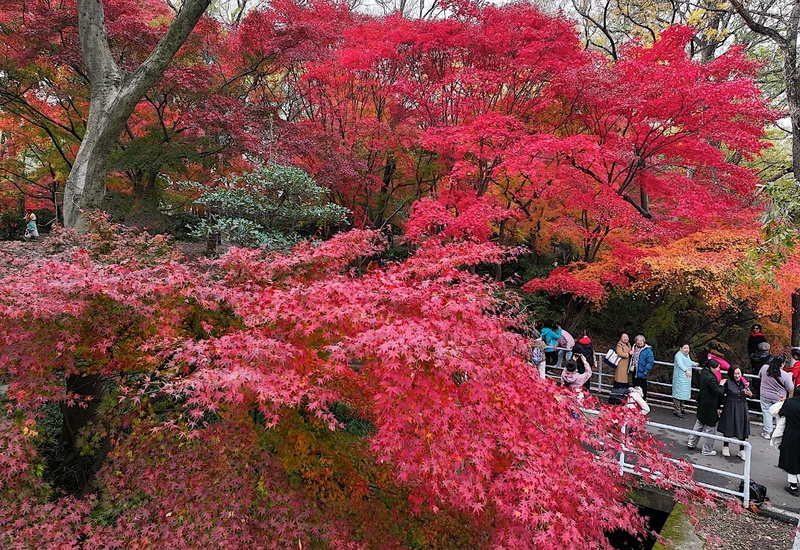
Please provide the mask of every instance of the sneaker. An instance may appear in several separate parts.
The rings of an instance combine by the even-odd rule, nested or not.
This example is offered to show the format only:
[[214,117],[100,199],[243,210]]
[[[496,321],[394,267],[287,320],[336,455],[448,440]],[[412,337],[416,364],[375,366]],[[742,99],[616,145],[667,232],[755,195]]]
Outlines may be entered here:
[[731,457],[729,447],[723,447],[722,451],[722,455],[726,457]]
[[789,485],[784,488],[786,492],[787,492],[793,496],[797,497],[800,496],[800,492],[796,486],[794,488],[790,485]]
[[717,452],[716,450],[707,451],[703,450],[702,453],[702,455],[707,456],[714,456],[718,453]]
[[771,439],[771,435],[769,433],[763,432],[761,433],[761,437],[762,437],[768,440]]
[[696,445],[687,445],[687,449],[690,450],[694,450],[696,449]]
[[738,453],[738,455],[741,460],[745,460],[746,456],[745,457],[745,452],[744,450],[740,450]]

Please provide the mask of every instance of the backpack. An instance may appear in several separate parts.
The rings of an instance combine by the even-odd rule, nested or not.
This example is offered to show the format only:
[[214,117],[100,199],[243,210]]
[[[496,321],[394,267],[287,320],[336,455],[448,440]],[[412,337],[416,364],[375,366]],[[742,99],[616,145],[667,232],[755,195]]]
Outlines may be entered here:
[[625,387],[611,389],[608,399],[608,403],[612,405],[618,405],[622,404],[623,400],[627,398],[629,392],[629,388]]
[[[769,500],[767,497],[767,490],[765,486],[754,481],[750,479],[749,488],[749,497],[750,503],[759,504]],[[739,491],[743,492],[744,485],[744,481],[742,480],[739,486]]]

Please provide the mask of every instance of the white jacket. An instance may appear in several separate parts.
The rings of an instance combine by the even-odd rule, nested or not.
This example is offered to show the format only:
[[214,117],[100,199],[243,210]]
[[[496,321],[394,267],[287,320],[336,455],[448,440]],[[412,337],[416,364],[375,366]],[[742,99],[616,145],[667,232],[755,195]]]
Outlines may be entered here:
[[639,408],[642,414],[646,415],[651,411],[649,406],[643,397],[641,388],[637,387],[634,387],[629,390],[628,398],[625,406],[632,408]]
[[779,447],[785,430],[786,422],[786,418],[778,415],[781,409],[784,401],[779,401],[770,406],[769,413],[775,417],[777,417],[777,421],[775,424],[775,428],[771,436],[770,445],[774,447]]

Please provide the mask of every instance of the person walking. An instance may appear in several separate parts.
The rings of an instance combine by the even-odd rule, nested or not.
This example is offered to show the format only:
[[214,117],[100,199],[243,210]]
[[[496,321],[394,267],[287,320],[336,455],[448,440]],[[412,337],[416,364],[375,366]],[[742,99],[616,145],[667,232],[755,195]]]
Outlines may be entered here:
[[630,360],[631,346],[628,334],[624,333],[620,335],[620,339],[615,348],[616,353],[620,359],[615,369],[615,375],[613,388],[618,388],[629,387],[630,385],[628,381],[628,371]]
[[760,384],[760,404],[762,412],[763,422],[763,426],[761,436],[766,439],[770,439],[773,428],[773,417],[769,410],[772,405],[788,397],[793,397],[794,383],[793,385],[791,374],[782,370],[785,360],[784,356],[774,356],[770,362],[762,366],[759,372]]
[[[744,441],[749,437],[750,433],[749,411],[746,399],[752,396],[752,392],[744,385],[741,368],[733,366],[729,371],[724,385],[725,393],[718,429],[726,437],[732,437]],[[729,442],[724,442],[722,452],[723,456],[730,457]],[[740,445],[738,455],[743,461],[745,457],[744,446]]]
[[[705,362],[698,376],[699,393],[697,399],[697,418],[692,431],[710,434],[714,434],[719,419],[721,402],[725,392],[724,387],[725,381],[717,381],[717,374],[720,369],[720,365],[718,361],[711,359]],[[713,440],[694,434],[690,434],[687,445],[689,449],[695,449],[699,442],[702,441],[702,454],[706,456],[713,456],[717,454],[713,447]]]
[[785,400],[778,414],[786,420],[783,436],[779,447],[780,451],[778,466],[787,472],[789,485],[784,488],[787,492],[796,497],[800,496],[798,488],[798,474],[800,474],[800,392],[791,399]]
[[632,349],[629,369],[633,372],[632,386],[641,388],[642,397],[647,400],[647,381],[654,364],[654,355],[651,347],[647,345],[644,335],[637,335],[634,340],[634,345]]
[[38,239],[39,235],[37,224],[37,219],[35,214],[31,210],[27,210],[25,215],[26,227],[24,235],[24,238],[27,239],[33,238]]
[[679,418],[683,419],[685,415],[684,403],[691,398],[691,388],[692,368],[699,365],[689,357],[690,347],[688,343],[682,345],[674,357],[674,364],[672,382],[673,415]]

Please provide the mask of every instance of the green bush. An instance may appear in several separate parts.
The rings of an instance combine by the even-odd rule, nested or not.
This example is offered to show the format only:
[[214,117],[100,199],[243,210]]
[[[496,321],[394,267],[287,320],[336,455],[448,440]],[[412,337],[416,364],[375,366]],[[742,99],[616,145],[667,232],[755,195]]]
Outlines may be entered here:
[[299,168],[275,164],[269,164],[255,171],[220,179],[215,187],[210,187],[194,182],[178,182],[178,186],[195,193],[201,193],[194,203],[204,207],[209,215],[193,227],[191,233],[201,239],[216,233],[237,245],[277,249],[289,248],[305,235],[313,234],[319,227],[346,226],[349,210],[330,202],[327,195],[328,190],[318,185],[311,176]]
[[23,219],[16,210],[8,210],[0,212],[0,240],[13,240],[21,238],[23,237],[25,223]]

